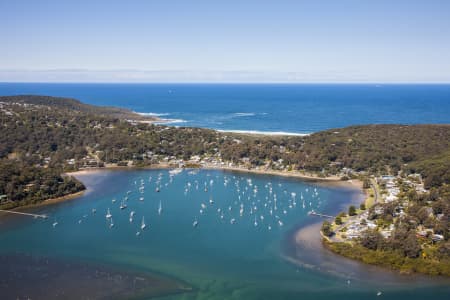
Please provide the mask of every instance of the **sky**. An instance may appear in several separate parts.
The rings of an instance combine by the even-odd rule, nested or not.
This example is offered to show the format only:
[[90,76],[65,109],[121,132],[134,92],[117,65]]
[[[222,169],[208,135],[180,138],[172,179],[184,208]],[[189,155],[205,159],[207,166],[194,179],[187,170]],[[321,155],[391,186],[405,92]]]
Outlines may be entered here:
[[450,83],[450,0],[330,0],[292,1],[276,0],[268,1],[234,0],[218,1],[212,0],[106,1],[94,0],[59,1],[29,0],[0,0],[0,82],[239,82],[336,83],[355,82]]

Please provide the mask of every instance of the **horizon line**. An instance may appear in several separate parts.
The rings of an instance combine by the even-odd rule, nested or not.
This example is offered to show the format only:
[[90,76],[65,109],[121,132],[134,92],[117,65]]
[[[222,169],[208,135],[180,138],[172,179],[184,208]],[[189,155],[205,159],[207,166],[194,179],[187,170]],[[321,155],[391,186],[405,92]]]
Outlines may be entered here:
[[208,85],[206,84],[215,85],[227,84],[244,85],[326,85],[350,85],[348,84],[357,85],[450,85],[450,81],[437,82],[417,81],[398,81],[392,82],[370,81],[365,82],[363,81],[326,81],[322,82],[314,81],[294,82],[290,81],[256,81],[252,82],[226,81],[149,81],[137,82],[117,81],[0,81],[0,84],[125,84],[129,85],[138,84],[153,84],[157,85],[174,84],[186,85],[201,84]]

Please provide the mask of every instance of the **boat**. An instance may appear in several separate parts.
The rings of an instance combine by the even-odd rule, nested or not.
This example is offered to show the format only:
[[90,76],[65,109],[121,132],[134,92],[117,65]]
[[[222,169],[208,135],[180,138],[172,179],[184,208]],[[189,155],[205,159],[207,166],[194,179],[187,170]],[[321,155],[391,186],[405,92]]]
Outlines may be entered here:
[[140,235],[140,231],[137,231],[136,234],[136,236],[139,236]]
[[140,201],[144,201],[144,197],[140,197],[139,199]]
[[254,222],[254,226],[257,227],[258,225],[256,217],[256,216],[255,214]]
[[58,224],[58,222],[56,221],[51,225],[54,227],[56,227]]
[[116,201],[116,199],[114,197],[112,200],[112,203],[115,203]]
[[162,211],[162,204],[160,199],[158,210],[158,215],[161,215]]
[[210,197],[209,202],[211,205],[214,204],[214,200],[211,198]]
[[192,225],[193,225],[194,228],[198,226],[198,221],[196,217],[195,219]]
[[96,213],[96,209],[94,207],[92,210],[92,214],[95,214]]
[[236,221],[233,217],[230,221],[231,224],[235,224]]
[[109,209],[109,207],[107,210],[106,218],[109,219],[113,216],[111,214]]
[[109,226],[111,229],[114,225],[112,217],[110,220],[110,224]]
[[146,226],[144,218],[144,215],[142,218],[141,226],[141,230],[143,230],[147,227]]
[[124,210],[123,209],[127,208],[127,206],[125,202],[126,201],[122,201],[120,207],[120,209]]

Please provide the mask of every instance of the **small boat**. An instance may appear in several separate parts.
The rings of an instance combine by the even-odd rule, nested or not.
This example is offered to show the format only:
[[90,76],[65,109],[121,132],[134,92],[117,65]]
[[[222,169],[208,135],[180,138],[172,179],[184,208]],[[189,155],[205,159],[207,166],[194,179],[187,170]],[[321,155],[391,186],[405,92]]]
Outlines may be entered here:
[[143,216],[142,218],[141,226],[141,230],[144,230],[146,227],[145,221]]
[[144,201],[144,197],[140,197],[139,199],[140,201]]
[[160,190],[158,186],[155,190],[156,192],[160,192]]
[[196,217],[195,219],[192,225],[193,225],[194,228],[198,226],[198,221]]
[[114,197],[112,200],[112,203],[115,203],[116,201],[116,199]]
[[278,222],[279,226],[283,226],[284,225],[282,221],[280,220],[278,220]]
[[110,220],[110,224],[109,226],[111,229],[114,225],[112,217]]
[[202,209],[206,209],[206,205],[203,203],[201,203],[201,207]]
[[137,231],[136,234],[136,236],[139,236],[140,235],[140,231]]
[[51,225],[54,227],[56,227],[58,224],[58,222],[56,221]]
[[158,215],[161,215],[162,213],[162,204],[160,199],[158,210]]
[[107,210],[106,218],[109,219],[113,216],[111,214],[109,209],[109,207]]
[[379,291],[377,292],[377,296],[379,296],[383,294],[381,293],[383,292]]
[[271,230],[272,229],[271,225],[268,225],[268,230]]
[[236,222],[236,221],[233,217],[230,221],[231,224],[235,224]]
[[126,201],[122,201],[120,207],[120,209],[124,210],[123,209],[127,208],[127,206],[125,202]]
[[91,210],[93,215],[94,214],[96,213],[96,209],[94,208]]
[[256,216],[255,214],[254,222],[254,226],[257,227],[258,225],[257,218],[256,220]]
[[212,198],[210,198],[209,201],[210,205],[213,205],[214,203],[214,202]]

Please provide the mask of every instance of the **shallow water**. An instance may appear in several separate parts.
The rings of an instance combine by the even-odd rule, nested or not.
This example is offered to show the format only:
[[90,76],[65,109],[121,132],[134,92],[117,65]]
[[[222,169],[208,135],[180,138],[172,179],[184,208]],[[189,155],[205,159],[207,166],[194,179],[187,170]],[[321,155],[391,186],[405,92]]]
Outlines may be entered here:
[[[329,273],[343,260],[325,252],[320,255],[326,259],[317,260],[317,248],[297,247],[291,243],[294,229],[302,228],[318,220],[306,215],[310,209],[333,214],[352,198],[358,198],[354,190],[323,186],[294,179],[207,170],[187,170],[171,177],[168,170],[135,170],[130,171],[105,171],[78,175],[88,187],[88,192],[80,198],[51,206],[36,208],[38,212],[47,214],[51,217],[44,221],[22,217],[21,221],[4,227],[0,234],[0,254],[5,255],[19,253],[62,260],[76,264],[99,264],[130,272],[151,272],[179,280],[193,291],[170,296],[165,298],[184,299],[325,299],[343,296],[348,299],[375,298],[378,290],[383,291],[382,298],[403,299],[422,299],[431,293],[436,299],[448,296],[450,291],[447,281],[418,277],[412,282],[392,273],[379,271],[354,262],[338,269],[338,274]],[[322,261],[329,262],[317,268],[311,268],[291,262],[296,260],[316,267]],[[120,210],[121,201],[126,196],[129,191],[126,209]],[[112,217],[113,225],[105,216],[109,207]],[[147,228],[140,229],[143,215]],[[130,213],[133,209],[136,213],[130,223]],[[240,217],[241,203],[244,211]],[[139,191],[141,184],[145,189]]]

